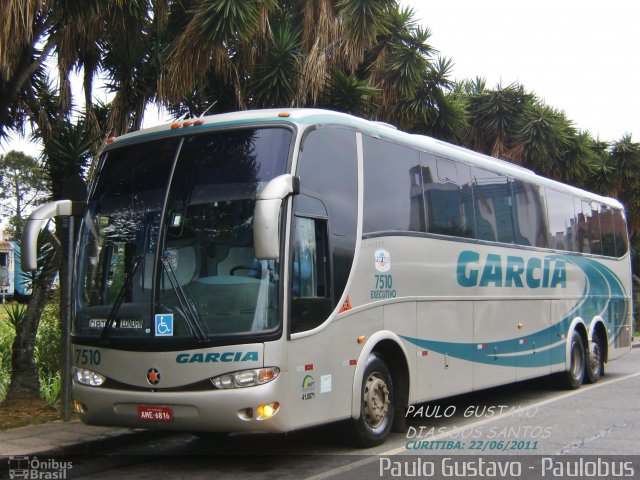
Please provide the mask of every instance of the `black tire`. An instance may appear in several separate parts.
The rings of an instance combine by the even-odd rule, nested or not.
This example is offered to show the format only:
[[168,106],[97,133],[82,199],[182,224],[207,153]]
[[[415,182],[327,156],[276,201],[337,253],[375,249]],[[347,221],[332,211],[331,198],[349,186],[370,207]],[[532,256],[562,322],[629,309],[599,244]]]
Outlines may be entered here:
[[587,356],[585,377],[584,379],[586,383],[596,383],[600,377],[604,375],[604,348],[603,341],[600,334],[594,332],[592,340],[590,343],[589,351]]
[[583,382],[585,376],[586,362],[585,347],[580,334],[575,330],[571,333],[570,342],[570,349],[569,354],[570,362],[569,369],[564,374],[564,384],[570,389],[578,389]]
[[384,361],[376,355],[371,355],[367,360],[363,376],[361,391],[361,403],[359,419],[353,420],[351,430],[354,442],[358,446],[367,448],[383,444],[391,431],[395,412],[394,392],[392,380],[389,370]]

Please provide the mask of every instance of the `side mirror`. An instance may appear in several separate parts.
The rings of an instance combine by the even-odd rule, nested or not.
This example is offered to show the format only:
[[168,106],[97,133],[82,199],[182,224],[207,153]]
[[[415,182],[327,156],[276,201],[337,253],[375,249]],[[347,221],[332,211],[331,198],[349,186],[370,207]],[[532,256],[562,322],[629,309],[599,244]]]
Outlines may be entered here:
[[284,174],[273,179],[266,185],[259,195],[255,205],[253,231],[255,255],[257,260],[278,260],[280,249],[279,234],[279,226],[280,210],[284,199],[288,196],[294,194],[298,194],[300,190],[300,185],[299,178],[289,174]]
[[22,257],[21,261],[23,271],[33,271],[37,269],[37,241],[39,233],[42,228],[51,217],[62,216],[83,215],[86,207],[85,202],[76,202],[69,200],[60,200],[47,203],[41,206],[32,212],[25,226],[22,241]]

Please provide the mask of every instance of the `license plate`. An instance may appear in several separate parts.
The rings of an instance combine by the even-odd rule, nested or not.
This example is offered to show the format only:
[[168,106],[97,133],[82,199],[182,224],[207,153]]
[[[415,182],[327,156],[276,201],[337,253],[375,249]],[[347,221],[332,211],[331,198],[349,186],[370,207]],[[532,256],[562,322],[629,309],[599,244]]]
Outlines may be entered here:
[[138,406],[138,418],[141,420],[157,422],[170,422],[173,420],[173,416],[171,407],[165,406],[144,406],[140,405],[142,406]]

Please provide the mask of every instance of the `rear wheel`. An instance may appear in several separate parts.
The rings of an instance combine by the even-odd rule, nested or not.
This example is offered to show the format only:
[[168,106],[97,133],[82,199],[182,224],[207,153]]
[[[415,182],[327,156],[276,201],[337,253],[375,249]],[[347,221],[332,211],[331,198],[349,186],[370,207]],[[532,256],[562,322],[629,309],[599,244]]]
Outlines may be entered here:
[[361,405],[359,418],[353,421],[352,430],[355,443],[359,446],[370,447],[382,444],[390,433],[393,422],[395,409],[393,384],[389,370],[384,361],[376,355],[371,355],[367,361],[363,377],[361,392]]
[[604,353],[603,342],[600,334],[594,332],[592,340],[590,343],[587,361],[585,381],[588,383],[596,383],[600,377],[604,375]]
[[570,346],[569,357],[570,361],[569,368],[565,373],[565,383],[568,388],[573,389],[579,388],[582,383],[585,376],[586,361],[585,360],[585,348],[580,334],[575,330],[571,333],[570,342]]

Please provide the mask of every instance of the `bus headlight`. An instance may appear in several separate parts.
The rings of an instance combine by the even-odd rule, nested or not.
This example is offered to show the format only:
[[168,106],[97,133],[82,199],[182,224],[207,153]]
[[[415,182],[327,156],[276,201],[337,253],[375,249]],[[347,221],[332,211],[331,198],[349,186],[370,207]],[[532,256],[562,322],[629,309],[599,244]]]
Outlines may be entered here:
[[77,382],[81,384],[96,387],[101,385],[106,381],[106,377],[100,374],[87,369],[76,367],[72,368],[73,379]]
[[267,368],[255,369],[232,372],[216,377],[212,378],[211,381],[216,388],[222,389],[241,388],[260,385],[267,383],[273,380],[279,375],[280,371],[278,367],[269,367]]

